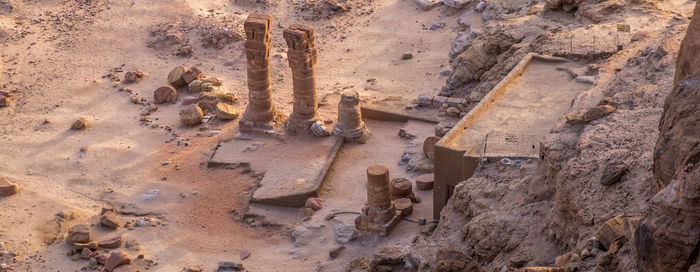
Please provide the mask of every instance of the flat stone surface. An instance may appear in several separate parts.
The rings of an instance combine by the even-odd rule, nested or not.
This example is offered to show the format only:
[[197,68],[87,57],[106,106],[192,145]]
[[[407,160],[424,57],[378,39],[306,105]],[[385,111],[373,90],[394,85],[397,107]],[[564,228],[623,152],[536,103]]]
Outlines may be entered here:
[[300,135],[285,135],[280,139],[263,136],[253,136],[253,140],[243,140],[235,139],[229,142],[222,142],[209,161],[209,166],[226,165],[249,165],[253,171],[265,173],[261,185],[254,193],[251,201],[257,203],[288,207],[303,207],[307,198],[315,196],[339,150],[343,142],[339,137],[327,137],[321,138],[309,135],[298,134]]

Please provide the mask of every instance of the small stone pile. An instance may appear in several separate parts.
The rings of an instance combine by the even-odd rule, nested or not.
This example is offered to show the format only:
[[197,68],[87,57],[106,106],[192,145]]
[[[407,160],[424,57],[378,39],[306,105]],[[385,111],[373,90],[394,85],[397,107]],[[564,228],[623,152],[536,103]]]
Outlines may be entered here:
[[[86,224],[78,224],[71,227],[68,232],[66,238],[66,243],[72,247],[66,254],[74,261],[83,260],[88,260],[88,268],[100,271],[117,272],[129,272],[133,270],[131,265],[132,261],[125,251],[114,251],[124,244],[121,235],[108,235],[98,240],[94,240],[90,227]],[[121,225],[120,220],[114,209],[103,207],[100,216],[100,225],[109,229],[118,229]]]
[[145,73],[140,70],[135,70],[137,71],[128,71],[125,73],[123,82],[126,83],[133,83],[137,82],[141,80],[145,77]]
[[218,118],[222,120],[234,120],[240,116],[239,112],[233,105],[237,100],[235,95],[225,90],[222,81],[215,77],[205,77],[200,69],[195,66],[188,68],[184,66],[177,66],[171,70],[168,76],[168,81],[171,85],[166,85],[159,88],[154,92],[154,98],[157,103],[176,103],[178,99],[178,93],[176,88],[185,88],[190,93],[198,95],[184,97],[182,103],[185,107],[181,108],[179,113],[182,123],[188,126],[194,126],[201,123],[205,115],[212,113]]

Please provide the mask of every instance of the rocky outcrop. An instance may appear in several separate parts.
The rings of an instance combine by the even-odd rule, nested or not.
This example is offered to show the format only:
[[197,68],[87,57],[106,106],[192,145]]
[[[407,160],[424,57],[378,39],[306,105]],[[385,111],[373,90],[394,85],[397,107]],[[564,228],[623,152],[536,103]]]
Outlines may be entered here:
[[679,51],[676,66],[676,74],[674,80],[674,90],[667,98],[664,107],[664,111],[659,126],[660,133],[654,153],[654,172],[655,184],[657,191],[668,185],[676,176],[680,169],[691,163],[696,164],[700,159],[700,110],[700,92],[698,92],[698,86],[700,82],[700,45],[700,26],[699,9],[696,5],[694,17],[691,21],[685,38]]
[[698,162],[700,158],[700,68],[700,6],[696,5],[692,19],[680,48],[676,64],[676,74],[674,80],[674,90],[667,98],[664,105],[664,111],[659,125],[660,133],[654,153],[654,185],[659,192],[654,196],[650,208],[640,222],[635,235],[638,270],[643,271],[687,271],[696,264],[700,247],[700,166]]

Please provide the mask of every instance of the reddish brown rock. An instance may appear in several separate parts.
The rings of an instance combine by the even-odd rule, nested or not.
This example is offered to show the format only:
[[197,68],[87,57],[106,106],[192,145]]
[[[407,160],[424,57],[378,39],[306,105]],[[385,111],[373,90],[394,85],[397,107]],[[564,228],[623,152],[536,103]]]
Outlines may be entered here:
[[174,87],[167,85],[165,85],[160,87],[154,91],[154,101],[156,104],[169,103],[175,103],[178,99],[178,94]]
[[115,272],[114,271],[116,267],[123,265],[127,265],[131,264],[131,260],[124,251],[117,251],[119,252],[114,252],[110,254],[105,263],[105,268],[109,271]]
[[15,194],[19,191],[19,186],[15,185],[17,184],[12,183],[8,180],[6,178],[0,177],[0,196],[3,197],[9,196]]
[[96,260],[98,264],[104,265],[106,262],[109,256],[105,254],[97,254],[95,257]]
[[86,118],[82,117],[80,117],[72,124],[71,128],[77,130],[78,130],[86,128],[88,127]]
[[194,66],[192,66],[188,71],[182,74],[182,78],[185,82],[187,84],[191,83],[193,81],[202,77],[202,73],[200,69],[198,67]]
[[401,211],[403,217],[408,216],[412,213],[413,209],[413,204],[410,198],[399,198],[394,201],[394,208],[397,210]]
[[118,236],[107,237],[100,240],[99,241],[99,247],[104,248],[110,249],[119,248],[122,244],[122,239],[121,235],[116,235]]
[[600,181],[603,186],[609,186],[620,180],[627,170],[627,166],[623,163],[611,163],[606,165],[603,171],[603,174]]
[[89,259],[94,255],[92,251],[91,250],[87,248],[83,248],[80,255],[80,258],[88,260]]
[[416,186],[417,190],[432,190],[434,185],[434,174],[430,173],[428,174],[424,174],[419,176],[415,178]]
[[124,78],[124,82],[127,83],[131,83],[136,82],[139,78],[136,73],[132,71],[129,71],[125,73]]
[[413,193],[412,190],[412,184],[409,179],[403,178],[395,178],[391,180],[391,195],[392,199],[407,198],[412,198]]
[[172,86],[177,87],[182,87],[186,85],[186,83],[184,79],[183,78],[183,74],[184,74],[189,70],[184,66],[178,66],[174,68],[173,68],[169,74],[168,77],[168,81]]
[[621,240],[624,242],[633,239],[634,233],[638,223],[641,217],[616,216],[612,218],[607,221],[600,227],[596,233],[596,237],[605,249],[609,249],[611,245],[614,241]]
[[305,208],[309,208],[315,210],[320,210],[323,206],[321,199],[313,197],[309,198],[308,198],[305,203]]
[[119,219],[116,213],[114,212],[109,211],[104,213],[101,217],[100,221],[101,225],[105,226],[109,228],[115,229],[120,227],[120,224]]
[[88,226],[84,224],[77,224],[70,228],[68,232],[66,240],[69,245],[74,245],[77,243],[87,243],[91,242],[92,235],[90,230]]

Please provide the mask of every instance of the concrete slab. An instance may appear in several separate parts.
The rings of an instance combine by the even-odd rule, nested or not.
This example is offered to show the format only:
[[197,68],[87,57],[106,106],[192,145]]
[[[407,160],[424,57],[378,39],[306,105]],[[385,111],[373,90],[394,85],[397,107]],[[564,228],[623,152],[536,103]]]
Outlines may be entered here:
[[220,143],[209,162],[209,166],[226,165],[248,165],[255,171],[265,173],[259,187],[252,196],[251,202],[286,207],[302,207],[308,197],[316,196],[329,168],[335,159],[337,153],[343,143],[342,139],[335,137],[318,138],[313,136],[301,135],[286,135],[279,138],[274,137],[258,136],[252,140],[235,140]]

